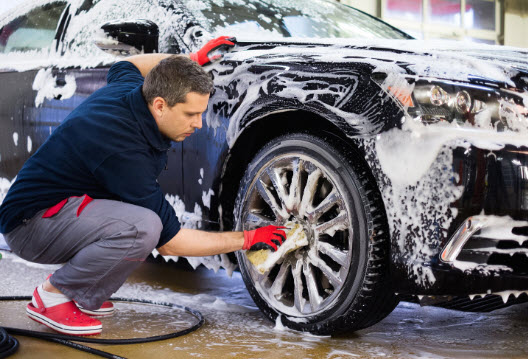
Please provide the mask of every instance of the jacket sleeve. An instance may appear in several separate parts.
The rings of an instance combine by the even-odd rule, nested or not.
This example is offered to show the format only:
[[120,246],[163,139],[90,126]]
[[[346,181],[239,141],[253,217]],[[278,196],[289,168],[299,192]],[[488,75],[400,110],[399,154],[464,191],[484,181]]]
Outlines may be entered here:
[[139,70],[135,65],[128,61],[119,61],[112,65],[107,75],[107,82],[108,84],[120,82],[128,82],[136,84],[143,84],[144,79]]
[[158,169],[159,164],[155,158],[146,151],[138,150],[119,152],[108,157],[95,169],[94,173],[95,177],[100,184],[123,201],[129,203],[150,209],[158,214],[163,224],[163,229],[157,247],[161,247],[176,235],[180,228],[180,224],[173,208],[165,198],[157,181]]

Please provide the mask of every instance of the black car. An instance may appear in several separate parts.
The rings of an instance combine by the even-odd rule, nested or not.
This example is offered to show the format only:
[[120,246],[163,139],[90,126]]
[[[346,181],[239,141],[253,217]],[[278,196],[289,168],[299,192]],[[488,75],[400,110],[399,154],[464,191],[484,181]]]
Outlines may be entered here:
[[[365,328],[388,316],[401,298],[417,297],[427,304],[456,298],[465,304],[452,307],[477,310],[470,300],[492,294],[511,302],[528,291],[528,50],[470,43],[419,41],[383,22],[357,10],[328,1],[228,0],[45,0],[28,2],[0,20],[0,184],[0,201],[24,162],[75,107],[104,84],[107,69],[122,56],[142,52],[189,53],[216,35],[236,36],[239,44],[220,61],[206,67],[214,78],[215,86],[201,130],[182,143],[173,143],[167,168],[158,180],[185,226],[211,230],[241,230],[269,224],[300,223],[309,243],[291,252],[263,275],[254,268],[243,252],[188,261],[232,270],[237,262],[251,296],[267,317],[299,330],[323,334]],[[503,304],[486,303],[487,311]]]

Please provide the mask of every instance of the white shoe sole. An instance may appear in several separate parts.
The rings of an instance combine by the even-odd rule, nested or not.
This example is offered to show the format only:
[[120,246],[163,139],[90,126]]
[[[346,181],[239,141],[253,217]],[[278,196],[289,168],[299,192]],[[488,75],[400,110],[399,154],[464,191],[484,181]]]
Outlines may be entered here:
[[99,316],[97,317],[109,316],[113,315],[115,309],[114,307],[103,309],[90,310],[84,308],[79,304],[75,302],[76,305],[82,312],[91,316]]
[[91,326],[87,327],[85,326],[81,327],[73,326],[66,326],[62,324],[56,322],[46,317],[27,308],[26,307],[26,312],[30,318],[54,330],[64,334],[77,335],[93,335],[98,334],[102,332],[102,325]]
[[79,306],[78,307],[82,312],[91,316],[96,316],[101,317],[106,316],[110,316],[114,314],[114,308],[104,309],[100,309],[92,311],[92,310],[85,309]]

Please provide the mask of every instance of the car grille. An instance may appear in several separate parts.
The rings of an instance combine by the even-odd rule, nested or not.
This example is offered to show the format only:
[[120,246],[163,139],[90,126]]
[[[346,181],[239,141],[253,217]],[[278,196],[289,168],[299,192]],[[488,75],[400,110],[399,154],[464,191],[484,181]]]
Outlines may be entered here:
[[[490,269],[505,270],[511,272],[516,275],[528,275],[528,241],[504,240],[500,240],[481,237],[479,231],[474,234],[467,242],[461,251],[457,258],[457,262],[464,262],[477,264],[482,269]],[[511,234],[528,236],[528,227],[513,227]]]

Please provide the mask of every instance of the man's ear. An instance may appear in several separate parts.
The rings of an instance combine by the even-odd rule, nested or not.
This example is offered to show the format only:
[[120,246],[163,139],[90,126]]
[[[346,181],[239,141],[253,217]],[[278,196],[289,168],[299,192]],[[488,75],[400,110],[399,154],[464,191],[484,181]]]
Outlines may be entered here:
[[155,97],[152,103],[152,107],[154,112],[155,112],[158,117],[162,117],[163,113],[166,109],[167,105],[166,101],[161,97]]

